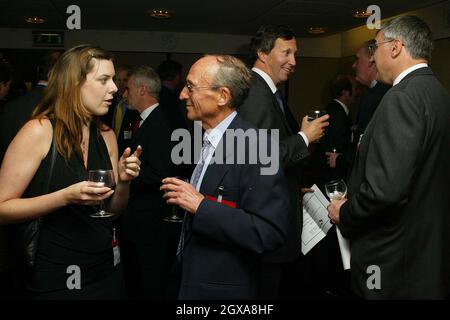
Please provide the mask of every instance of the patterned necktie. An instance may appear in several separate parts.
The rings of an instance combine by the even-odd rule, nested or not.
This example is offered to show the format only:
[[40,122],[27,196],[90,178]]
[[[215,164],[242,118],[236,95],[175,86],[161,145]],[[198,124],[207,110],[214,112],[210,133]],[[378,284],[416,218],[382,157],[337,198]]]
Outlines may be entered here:
[[284,104],[282,95],[280,91],[278,89],[274,94],[275,98],[276,98],[280,108],[283,113],[284,115],[285,113]]
[[[203,170],[205,162],[211,152],[214,148],[208,139],[204,136],[202,149],[201,150],[201,160],[197,164],[192,175],[190,183],[192,185],[196,188]],[[192,217],[191,215],[185,212],[179,241],[176,254],[179,260],[181,257],[184,247],[186,234],[187,234],[189,230]]]
[[205,136],[203,140],[203,145],[201,151],[201,159],[198,163],[193,173],[190,184],[191,183],[194,187],[196,187],[200,178],[201,174],[203,170],[204,164],[212,148],[212,145],[209,140]]

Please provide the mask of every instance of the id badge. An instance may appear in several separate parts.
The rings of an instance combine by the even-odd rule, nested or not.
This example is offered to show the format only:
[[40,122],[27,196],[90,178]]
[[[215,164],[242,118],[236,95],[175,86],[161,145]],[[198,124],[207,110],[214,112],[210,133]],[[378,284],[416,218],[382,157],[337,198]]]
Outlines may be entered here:
[[132,131],[130,130],[125,130],[127,131],[123,131],[124,136],[124,140],[128,140],[132,138]]
[[113,229],[113,238],[112,242],[113,256],[114,266],[116,266],[121,262],[120,257],[120,251],[119,242],[115,234],[115,229]]

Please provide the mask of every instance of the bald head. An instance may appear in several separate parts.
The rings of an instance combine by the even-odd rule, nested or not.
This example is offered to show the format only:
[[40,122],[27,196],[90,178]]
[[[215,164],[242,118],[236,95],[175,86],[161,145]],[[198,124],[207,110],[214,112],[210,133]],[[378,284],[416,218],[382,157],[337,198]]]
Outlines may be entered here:
[[247,96],[249,89],[251,76],[250,72],[243,62],[234,57],[226,55],[209,55],[200,59],[192,65],[187,76],[186,85],[180,95],[180,99],[185,100],[188,112],[187,115],[190,120],[202,120],[209,127],[213,127],[236,108],[240,106]]

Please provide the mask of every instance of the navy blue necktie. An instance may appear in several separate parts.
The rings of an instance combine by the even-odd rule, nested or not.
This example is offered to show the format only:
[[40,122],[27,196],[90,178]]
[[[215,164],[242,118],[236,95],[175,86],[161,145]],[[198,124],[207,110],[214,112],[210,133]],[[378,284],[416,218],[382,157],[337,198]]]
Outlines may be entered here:
[[284,114],[285,114],[285,110],[283,98],[281,93],[278,89],[274,94],[275,98],[276,98],[280,108],[283,113]]

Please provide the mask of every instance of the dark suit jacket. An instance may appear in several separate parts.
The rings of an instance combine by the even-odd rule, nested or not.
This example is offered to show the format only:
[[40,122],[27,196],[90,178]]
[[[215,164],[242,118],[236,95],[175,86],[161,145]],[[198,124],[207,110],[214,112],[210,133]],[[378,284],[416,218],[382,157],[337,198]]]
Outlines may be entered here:
[[162,84],[161,89],[159,96],[159,101],[161,105],[161,109],[167,120],[167,121],[173,131],[174,130],[180,128],[187,129],[187,124],[183,115],[181,107],[181,101],[180,101],[177,93],[166,87]]
[[[163,85],[162,84],[161,90],[159,95],[159,99],[161,110],[165,117],[172,131],[179,129],[184,129],[189,130],[187,122],[184,115],[182,107],[181,102],[178,97],[179,95],[175,92]],[[190,177],[195,166],[188,164],[178,164],[176,175],[184,177]],[[193,147],[193,140],[191,140],[191,144]],[[194,152],[191,150],[191,154]]]
[[373,88],[369,88],[361,97],[358,111],[357,120],[357,129],[355,137],[357,143],[360,134],[363,134],[366,128],[377,108],[381,100],[385,94],[391,87],[391,86],[377,82]]
[[[351,131],[352,121],[350,112],[348,116],[342,106],[334,100],[327,105],[326,110],[330,117],[329,121],[329,125],[325,130],[325,134],[322,139],[323,143],[319,144],[318,149],[320,153],[321,167],[320,174],[321,178],[319,182],[321,187],[323,188],[323,184],[329,181],[337,179],[347,179],[347,171],[350,166],[353,153],[351,146]],[[333,148],[339,153],[341,154],[337,159],[335,168],[330,168],[326,160],[325,152],[331,152]]]
[[157,106],[146,119],[135,135],[130,144],[132,151],[139,145],[142,145],[141,166],[140,175],[130,183],[130,196],[127,211],[123,216],[123,231],[126,238],[132,242],[147,243],[151,244],[160,240],[162,230],[163,218],[168,215],[167,210],[167,205],[162,197],[162,193],[159,189],[162,183],[162,179],[169,176],[173,176],[174,168],[171,159],[171,153],[172,145],[170,139],[170,129],[163,116],[160,106]]
[[[138,112],[134,110],[127,108],[123,117],[120,130],[117,139],[119,154],[119,158],[125,149],[130,146],[131,141],[133,137],[139,128],[140,117]],[[102,122],[114,130],[114,115],[116,106],[120,98],[115,96],[112,104],[109,109],[107,114],[102,117]]]
[[264,260],[269,263],[280,263],[294,260],[300,255],[301,247],[302,212],[300,204],[300,162],[309,155],[306,145],[302,137],[298,134],[299,128],[289,108],[285,104],[286,117],[282,112],[275,97],[267,84],[260,75],[252,71],[252,80],[249,95],[245,102],[237,110],[241,117],[260,129],[279,129],[280,150],[280,154],[289,186],[289,222],[288,238],[286,244],[275,252],[266,255]]
[[[217,198],[219,186],[223,187],[223,201],[230,201],[236,203],[236,209],[206,198],[202,201],[195,215],[187,219],[190,223],[189,232],[186,233],[182,264],[182,280],[179,299],[256,299],[258,273],[260,266],[260,254],[275,249],[285,241],[288,224],[287,204],[288,205],[286,180],[281,167],[275,175],[260,175],[261,164],[210,164],[205,173],[200,190],[203,195]],[[241,128],[245,130],[251,127],[238,116],[230,124],[229,129]],[[224,163],[236,162],[232,152],[225,150],[223,154]],[[216,151],[226,145],[226,136],[220,142]],[[265,143],[267,136],[259,142]],[[247,154],[249,149],[247,144],[245,149]]]
[[2,110],[0,114],[0,164],[10,143],[21,128],[29,119],[34,109],[42,98],[46,87],[38,84],[32,91],[7,103]]
[[[351,266],[352,288],[357,294],[369,299],[401,299],[442,298],[448,296],[450,287],[450,217],[448,208],[450,172],[450,96],[434,76],[430,68],[422,68],[412,72],[386,93],[365,132],[349,183],[349,200],[341,207],[340,226],[343,235],[351,240]],[[370,266],[378,266],[380,270],[381,289],[368,289],[367,282],[372,283]]]

